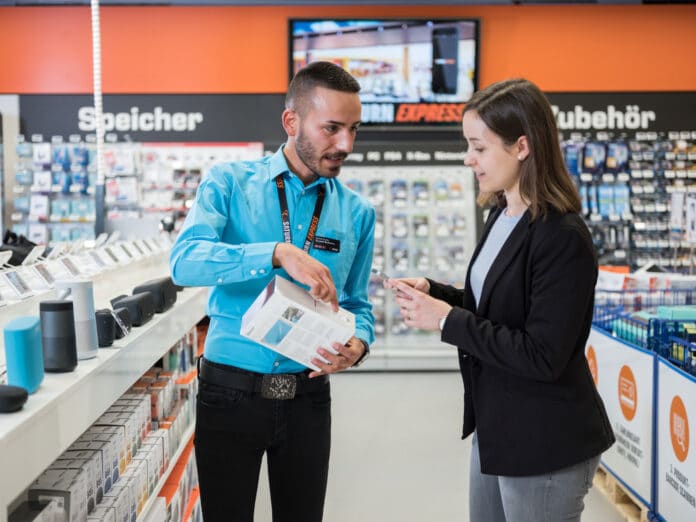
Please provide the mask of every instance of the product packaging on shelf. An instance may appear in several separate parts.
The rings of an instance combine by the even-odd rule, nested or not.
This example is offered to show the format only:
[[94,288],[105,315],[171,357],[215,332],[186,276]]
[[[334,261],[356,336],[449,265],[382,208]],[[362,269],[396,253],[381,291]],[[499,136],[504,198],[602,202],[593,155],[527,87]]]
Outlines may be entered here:
[[87,519],[88,511],[88,499],[89,479],[88,474],[85,470],[69,469],[47,469],[28,489],[28,499],[31,503],[56,498],[59,505],[63,507],[64,515],[63,520],[70,522],[83,522]]

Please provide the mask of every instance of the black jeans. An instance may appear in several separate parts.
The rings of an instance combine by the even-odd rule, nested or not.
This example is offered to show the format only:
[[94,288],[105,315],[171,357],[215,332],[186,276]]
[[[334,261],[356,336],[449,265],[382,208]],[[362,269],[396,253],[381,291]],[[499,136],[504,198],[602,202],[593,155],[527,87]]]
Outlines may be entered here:
[[287,400],[266,399],[255,393],[248,393],[212,384],[201,379],[199,385],[195,438],[195,451],[200,485],[201,505],[205,522],[252,522],[262,457],[266,452],[273,517],[274,522],[322,522],[329,462],[331,422],[330,384]]

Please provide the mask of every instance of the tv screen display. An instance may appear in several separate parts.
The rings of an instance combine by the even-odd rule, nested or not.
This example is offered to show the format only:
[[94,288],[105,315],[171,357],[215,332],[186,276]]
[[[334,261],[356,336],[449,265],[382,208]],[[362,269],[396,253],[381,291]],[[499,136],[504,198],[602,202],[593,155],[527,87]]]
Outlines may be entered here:
[[362,121],[365,125],[409,126],[418,125],[452,125],[460,123],[463,107],[478,86],[479,22],[474,19],[383,19],[379,20],[291,19],[289,23],[291,64],[290,68],[291,76],[304,66],[315,61],[329,61],[340,66],[352,74],[361,85]]

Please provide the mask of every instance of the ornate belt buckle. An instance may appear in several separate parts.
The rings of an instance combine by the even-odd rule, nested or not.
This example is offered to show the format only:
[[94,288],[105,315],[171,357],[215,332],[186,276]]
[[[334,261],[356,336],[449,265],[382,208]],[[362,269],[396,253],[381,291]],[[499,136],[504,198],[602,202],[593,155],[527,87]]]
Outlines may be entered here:
[[261,396],[267,399],[276,399],[285,400],[294,398],[296,391],[297,384],[296,380],[296,376],[287,374],[263,374]]

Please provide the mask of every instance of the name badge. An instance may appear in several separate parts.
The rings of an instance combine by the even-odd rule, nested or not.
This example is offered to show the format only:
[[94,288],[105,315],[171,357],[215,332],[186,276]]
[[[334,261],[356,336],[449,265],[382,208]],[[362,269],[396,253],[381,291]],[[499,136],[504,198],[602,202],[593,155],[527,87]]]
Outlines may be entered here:
[[316,236],[313,243],[314,249],[319,250],[333,252],[337,253],[340,252],[340,240],[324,237]]

